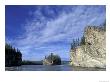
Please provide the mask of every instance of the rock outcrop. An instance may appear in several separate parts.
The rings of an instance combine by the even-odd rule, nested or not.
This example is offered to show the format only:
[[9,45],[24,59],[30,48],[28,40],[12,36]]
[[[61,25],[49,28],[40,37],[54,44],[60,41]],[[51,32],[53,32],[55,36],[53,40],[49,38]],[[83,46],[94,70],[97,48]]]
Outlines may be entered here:
[[61,65],[61,59],[58,55],[54,55],[52,52],[50,55],[46,57],[45,55],[45,59],[43,61],[43,65]]
[[93,67],[106,68],[106,35],[105,26],[103,30],[103,28],[101,28],[94,26],[89,26],[85,29],[84,34],[85,40],[85,44],[83,45],[78,46],[73,49],[70,50],[71,64],[75,66],[88,67]]

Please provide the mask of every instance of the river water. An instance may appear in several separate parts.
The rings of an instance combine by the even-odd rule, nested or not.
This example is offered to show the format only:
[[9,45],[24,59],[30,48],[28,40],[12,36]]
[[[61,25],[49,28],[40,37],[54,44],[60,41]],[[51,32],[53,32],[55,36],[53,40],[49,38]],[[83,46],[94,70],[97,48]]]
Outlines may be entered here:
[[106,69],[95,68],[91,68],[77,67],[73,67],[69,65],[55,65],[51,66],[47,65],[48,66],[42,65],[21,65],[23,66],[13,67],[5,67],[5,70],[8,71],[106,71]]

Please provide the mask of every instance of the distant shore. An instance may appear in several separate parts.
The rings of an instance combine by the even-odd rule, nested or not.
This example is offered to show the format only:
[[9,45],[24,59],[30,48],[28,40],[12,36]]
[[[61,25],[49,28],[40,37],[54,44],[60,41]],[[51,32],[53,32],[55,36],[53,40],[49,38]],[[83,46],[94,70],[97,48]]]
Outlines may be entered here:
[[22,65],[43,65],[42,61],[22,61]]
[[[43,61],[35,61],[23,60],[20,66],[23,65],[43,65]],[[67,60],[63,61],[62,60],[61,65],[68,64],[68,66],[70,61],[65,61]],[[14,66],[8,66],[11,67],[16,67]],[[6,65],[6,67],[7,67],[7,66]]]
[[[43,61],[22,61],[22,65],[43,65]],[[61,64],[69,64],[70,61],[65,61],[67,60],[63,61],[62,60]]]

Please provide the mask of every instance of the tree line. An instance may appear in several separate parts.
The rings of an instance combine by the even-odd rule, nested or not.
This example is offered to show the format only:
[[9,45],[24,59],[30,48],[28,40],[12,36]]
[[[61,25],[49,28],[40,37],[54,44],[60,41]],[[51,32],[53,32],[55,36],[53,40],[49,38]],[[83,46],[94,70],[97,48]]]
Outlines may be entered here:
[[85,45],[85,37],[83,35],[80,40],[79,38],[77,39],[73,39],[72,43],[71,44],[71,49],[73,49],[79,46],[84,45]]
[[[84,35],[80,38],[82,39],[76,38],[78,39],[73,39],[73,40],[71,44],[71,49],[74,49],[79,46],[84,45],[85,45],[85,39]],[[106,21],[104,21],[104,23],[99,26],[94,26],[90,27],[92,26],[88,27],[91,29],[91,28],[96,29],[100,31],[101,30],[102,31],[106,31]]]
[[8,66],[20,66],[22,62],[22,54],[19,49],[16,49],[9,44],[6,43],[5,46],[5,64],[6,68]]

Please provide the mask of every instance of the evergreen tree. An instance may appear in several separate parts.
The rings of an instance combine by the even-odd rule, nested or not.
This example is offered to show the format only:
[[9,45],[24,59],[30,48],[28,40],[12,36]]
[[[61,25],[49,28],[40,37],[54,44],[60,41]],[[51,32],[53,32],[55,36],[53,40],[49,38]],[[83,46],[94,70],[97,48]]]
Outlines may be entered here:
[[[55,55],[52,53],[44,59],[48,60],[47,61],[51,63],[51,65],[60,65],[61,64],[61,60],[60,56],[56,55]],[[46,63],[45,62],[45,64],[46,64]]]
[[5,66],[17,66],[21,65],[22,59],[22,55],[20,51],[20,50],[17,49],[17,50],[11,46],[11,45],[6,43],[5,46]]
[[71,44],[71,49],[73,49],[78,46],[80,45],[80,41],[79,38],[77,39],[73,39],[73,42]]
[[81,40],[80,45],[85,45],[85,37],[83,37],[85,36],[81,37]]

